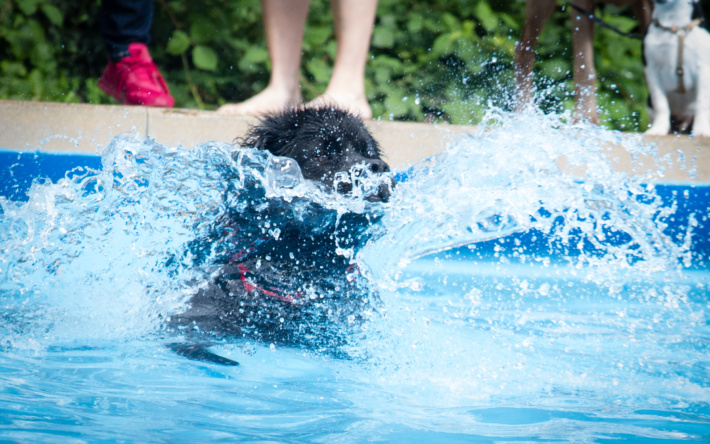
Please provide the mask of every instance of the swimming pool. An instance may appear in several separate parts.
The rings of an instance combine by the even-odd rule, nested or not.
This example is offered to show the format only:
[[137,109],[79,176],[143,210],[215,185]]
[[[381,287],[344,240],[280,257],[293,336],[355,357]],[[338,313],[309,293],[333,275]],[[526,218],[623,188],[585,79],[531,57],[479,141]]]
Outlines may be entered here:
[[[120,138],[103,158],[93,157],[0,153],[2,200],[0,302],[3,324],[0,328],[0,437],[13,441],[178,441],[237,440],[263,442],[558,442],[673,442],[710,440],[709,301],[710,186],[683,184],[648,185],[655,177],[630,177],[615,171],[599,154],[606,142],[623,136],[594,128],[565,126],[549,116],[501,117],[474,137],[463,138],[441,156],[398,174],[400,184],[382,222],[382,235],[356,255],[379,294],[378,311],[367,319],[365,331],[350,342],[345,359],[263,343],[229,340],[214,349],[242,363],[236,369],[185,360],[166,349],[160,323],[183,299],[190,276],[168,275],[159,265],[167,253],[178,250],[221,204],[210,171],[230,161],[229,147],[213,143],[188,152],[146,141]],[[557,166],[559,154],[588,171],[582,179]],[[53,181],[28,188],[32,177],[49,176]],[[628,140],[629,150],[648,151],[639,141]],[[75,165],[91,168],[76,170],[60,181]]]

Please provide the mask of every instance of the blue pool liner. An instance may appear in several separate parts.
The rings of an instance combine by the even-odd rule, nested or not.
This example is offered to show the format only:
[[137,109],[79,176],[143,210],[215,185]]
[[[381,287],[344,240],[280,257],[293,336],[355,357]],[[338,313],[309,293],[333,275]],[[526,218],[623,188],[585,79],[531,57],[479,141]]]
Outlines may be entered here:
[[5,151],[0,150],[0,196],[17,201],[24,201],[28,199],[28,192],[33,180],[38,179],[48,179],[55,182],[64,177],[70,171],[76,168],[92,168],[97,170],[101,168],[101,157],[96,155],[70,154],[62,154],[27,152]]

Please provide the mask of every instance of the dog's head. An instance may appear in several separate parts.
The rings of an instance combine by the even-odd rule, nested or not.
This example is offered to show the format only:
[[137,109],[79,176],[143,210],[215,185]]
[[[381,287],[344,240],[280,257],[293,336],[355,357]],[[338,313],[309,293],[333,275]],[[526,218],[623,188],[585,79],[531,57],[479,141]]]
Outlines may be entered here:
[[[346,111],[330,106],[323,106],[312,108],[300,107],[288,109],[282,112],[265,116],[256,126],[251,128],[245,138],[240,141],[242,145],[270,151],[274,155],[292,158],[298,163],[304,178],[319,181],[330,186],[335,185],[337,173],[346,173],[352,178],[364,174],[378,174],[390,171],[389,166],[381,159],[382,153],[377,143],[365,126],[360,118]],[[376,192],[366,198],[371,201],[388,201],[393,183],[382,183]],[[339,193],[348,194],[352,189],[352,183],[338,181],[336,186]]]
[[[682,14],[689,14],[691,19],[705,19],[700,1],[694,0],[653,0],[654,8],[654,16],[665,16],[671,11]],[[684,16],[680,19],[687,19],[687,16]],[[706,24],[701,25],[707,28]]]

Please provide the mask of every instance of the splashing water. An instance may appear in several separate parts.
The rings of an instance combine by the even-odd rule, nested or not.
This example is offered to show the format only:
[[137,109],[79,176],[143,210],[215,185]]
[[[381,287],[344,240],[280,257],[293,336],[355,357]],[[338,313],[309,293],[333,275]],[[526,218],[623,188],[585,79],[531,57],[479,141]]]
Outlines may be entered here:
[[[605,155],[605,149],[613,145],[622,145],[635,157],[643,154],[655,157],[652,149],[627,136],[588,126],[563,126],[557,119],[530,113],[515,117],[494,113],[489,114],[488,124],[474,136],[464,137],[442,154],[429,160],[427,166],[413,171],[411,180],[401,185],[391,210],[383,221],[385,236],[362,253],[362,260],[378,270],[377,281],[391,277],[399,268],[417,257],[454,247],[502,237],[512,233],[535,229],[561,243],[586,242],[593,250],[604,252],[599,259],[582,250],[579,255],[567,259],[581,264],[640,269],[635,260],[643,261],[642,270],[649,271],[674,269],[678,259],[688,259],[688,245],[677,245],[664,233],[661,221],[672,213],[673,209],[663,208],[648,181],[659,178],[640,175],[635,177],[616,171]],[[626,240],[615,246],[609,243],[610,231]],[[582,239],[572,237],[572,232],[580,232]]]
[[[0,250],[2,254],[0,292],[7,312],[4,316],[17,322],[4,323],[2,335],[5,340],[32,337],[37,340],[89,338],[135,338],[158,331],[166,318],[180,310],[194,290],[214,268],[208,260],[194,261],[185,251],[187,243],[203,234],[228,207],[245,209],[251,205],[256,207],[254,225],[263,224],[250,192],[258,187],[266,198],[277,196],[287,203],[307,195],[339,214],[351,211],[363,211],[369,203],[341,198],[303,179],[297,164],[290,159],[273,157],[270,153],[236,148],[228,144],[209,143],[190,150],[163,146],[150,140],[141,141],[128,136],[118,136],[102,155],[102,171],[77,169],[56,183],[33,183],[26,203],[1,200]],[[303,205],[293,205],[292,211],[296,214]],[[365,188],[373,182],[359,178]],[[278,239],[277,226],[269,232]]]
[[1,228],[3,271],[1,286],[5,299],[15,303],[19,311],[13,315],[35,320],[36,331],[49,331],[58,338],[87,337],[136,337],[153,330],[161,317],[178,307],[184,298],[184,284],[191,276],[165,279],[158,269],[166,254],[179,248],[193,236],[191,227],[205,222],[221,205],[221,187],[212,168],[185,170],[183,163],[187,156],[214,165],[228,158],[228,154],[217,146],[207,158],[205,148],[192,152],[164,147],[149,141],[142,142],[119,136],[103,153],[101,171],[75,171],[56,183],[33,183],[28,203],[2,202],[3,211]]
[[[442,406],[494,399],[519,405],[520,401],[538,405],[550,396],[580,404],[621,399],[673,405],[680,400],[706,403],[710,395],[703,372],[689,371],[694,376],[663,380],[678,360],[704,368],[708,361],[697,362],[697,356],[708,347],[698,333],[706,319],[707,283],[691,284],[681,274],[682,265],[690,265],[693,216],[683,236],[675,239],[663,231],[676,208],[663,205],[652,184],[654,173],[632,177],[615,170],[604,151],[612,145],[623,145],[634,158],[648,155],[662,172],[665,162],[636,138],[584,125],[566,126],[556,118],[533,113],[512,116],[494,112],[475,136],[464,137],[446,151],[411,172],[411,178],[398,187],[396,196],[381,223],[382,236],[358,253],[384,300],[381,316],[372,319],[360,342],[350,351],[371,363],[370,374],[389,390]],[[668,358],[668,341],[684,343]],[[484,244],[493,254],[480,253]],[[468,248],[445,251],[466,244]]]
[[[693,223],[679,239],[663,231],[675,208],[663,205],[654,188],[652,173],[631,177],[615,170],[606,157],[607,147],[621,144],[634,156],[651,156],[661,172],[664,165],[638,138],[584,125],[571,126],[535,112],[514,116],[492,111],[477,134],[462,138],[445,152],[410,169],[407,180],[398,184],[390,201],[375,208],[383,215],[366,245],[358,252],[345,248],[339,253],[356,261],[369,279],[376,312],[346,348],[356,369],[349,376],[419,406],[455,406],[498,399],[509,405],[547,405],[551,398],[572,404],[629,402],[664,405],[682,402],[708,403],[706,346],[708,283],[690,281],[681,271],[689,262]],[[100,171],[74,171],[56,183],[34,183],[27,203],[0,200],[0,295],[2,344],[13,346],[48,346],[55,342],[144,338],[162,332],[161,327],[215,271],[214,262],[193,260],[184,246],[204,234],[223,212],[241,205],[258,207],[249,191],[255,186],[293,206],[293,213],[305,221],[299,202],[315,202],[339,215],[374,210],[367,201],[339,196],[303,179],[293,161],[214,142],[188,150],[120,136],[106,149]],[[254,224],[277,239],[279,233],[256,214]],[[361,179],[366,190],[377,185]]]

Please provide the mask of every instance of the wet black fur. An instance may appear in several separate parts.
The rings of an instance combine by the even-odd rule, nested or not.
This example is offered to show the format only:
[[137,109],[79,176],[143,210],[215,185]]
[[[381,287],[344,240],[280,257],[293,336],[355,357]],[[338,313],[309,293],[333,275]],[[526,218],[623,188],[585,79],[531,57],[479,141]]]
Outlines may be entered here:
[[[234,200],[239,206],[230,206],[207,235],[192,242],[188,249],[196,260],[211,256],[221,268],[209,284],[191,298],[188,309],[172,318],[171,326],[183,333],[191,342],[184,344],[169,344],[170,349],[187,358],[226,365],[230,363],[206,350],[210,343],[225,338],[248,338],[271,343],[305,347],[337,354],[337,350],[358,327],[363,309],[371,304],[367,284],[348,258],[336,253],[336,248],[352,248],[355,252],[372,234],[371,226],[380,218],[376,212],[339,214],[305,198],[291,200],[269,199],[260,183],[255,179],[243,188],[248,195]],[[263,118],[241,141],[240,145],[270,151],[273,155],[291,157],[297,161],[305,178],[332,186],[334,173],[360,165],[376,173],[388,171],[389,167],[381,160],[381,150],[360,119],[344,111],[330,108],[297,108]],[[389,198],[389,186],[384,186],[372,200],[380,201]],[[275,228],[279,230],[278,238],[264,234]],[[245,280],[259,290],[245,286]]]

